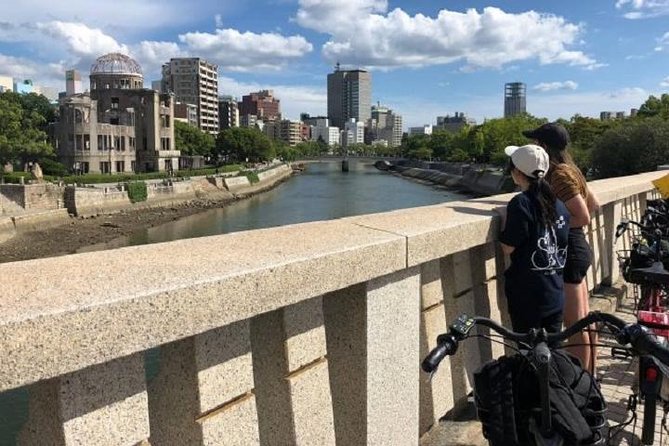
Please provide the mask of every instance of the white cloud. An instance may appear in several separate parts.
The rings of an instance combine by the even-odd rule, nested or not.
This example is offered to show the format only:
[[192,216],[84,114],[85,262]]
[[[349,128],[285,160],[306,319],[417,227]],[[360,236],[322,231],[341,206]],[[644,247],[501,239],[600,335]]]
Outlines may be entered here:
[[186,46],[185,51],[208,59],[227,69],[241,71],[247,71],[251,69],[265,69],[276,70],[281,68],[288,60],[300,58],[312,51],[313,47],[305,38],[299,35],[285,36],[275,33],[263,33],[243,32],[233,29],[217,29],[215,33],[191,32],[180,35],[179,40]]
[[578,84],[576,82],[569,80],[570,81],[558,82],[546,82],[540,83],[531,88],[536,91],[546,92],[557,90],[575,90],[578,88]]
[[315,115],[325,115],[327,107],[327,95],[325,87],[285,85],[265,85],[257,83],[241,82],[226,76],[219,76],[219,93],[236,96],[240,101],[242,96],[252,92],[267,89],[273,90],[275,95],[281,102],[281,107],[282,115],[288,119],[298,119],[301,112],[305,112]]
[[660,82],[660,86],[665,88],[669,87],[669,76],[667,76]]
[[95,28],[91,28],[82,23],[53,21],[45,23],[37,23],[36,28],[44,34],[52,39],[63,42],[67,45],[67,49],[73,54],[77,56],[97,56],[112,52],[117,52],[128,53],[128,47],[119,43],[112,37],[106,34],[102,30]]
[[301,26],[331,35],[330,40],[323,45],[322,51],[327,61],[371,67],[422,66],[462,62],[474,67],[500,67],[508,63],[536,59],[542,64],[565,64],[592,68],[597,62],[582,52],[568,47],[579,44],[579,37],[583,31],[582,25],[572,24],[557,16],[530,11],[517,14],[507,13],[498,8],[487,7],[480,13],[472,8],[463,13],[442,9],[435,18],[419,14],[412,16],[398,8],[388,12],[387,1],[362,0],[338,0],[299,0],[299,9],[295,19]]
[[38,73],[38,66],[32,61],[26,59],[0,54],[0,75],[8,76],[16,78],[31,78]]
[[177,43],[173,42],[143,41],[132,47],[131,53],[140,65],[147,67],[149,71],[156,70],[163,64],[170,60],[170,58],[179,57],[183,56],[184,54]]
[[622,15],[626,18],[634,20],[635,19],[641,19],[669,15],[669,0],[617,0],[615,7],[622,10],[627,11]]

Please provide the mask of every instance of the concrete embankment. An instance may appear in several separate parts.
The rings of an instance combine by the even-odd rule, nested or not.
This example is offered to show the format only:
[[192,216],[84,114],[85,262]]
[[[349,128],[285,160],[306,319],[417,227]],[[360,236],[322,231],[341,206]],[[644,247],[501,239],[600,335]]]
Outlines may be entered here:
[[132,203],[125,188],[82,188],[71,186],[65,189],[65,205],[71,214],[79,216],[86,216],[117,212],[121,210],[170,206],[196,199],[207,199],[225,201],[242,198],[272,187],[284,180],[292,174],[292,169],[287,165],[280,165],[271,169],[258,173],[258,183],[251,183],[246,176],[230,177],[210,177],[179,181],[167,180],[161,183],[147,184],[147,200],[136,203]]
[[[147,182],[147,196],[144,202],[131,203],[126,186],[86,187],[69,186],[61,187],[56,191],[53,185],[40,185],[48,194],[48,203],[42,203],[46,208],[40,208],[35,199],[26,199],[26,197],[36,197],[34,185],[6,185],[11,187],[0,192],[7,192],[6,196],[0,193],[4,205],[0,214],[0,244],[19,233],[45,229],[66,223],[72,215],[83,217],[151,208],[161,208],[187,204],[194,200],[205,200],[223,203],[237,199],[244,198],[269,189],[291,176],[293,172],[290,166],[282,164],[257,174],[259,181],[252,184],[246,176],[232,177],[226,176],[201,177],[178,181]],[[29,208],[22,205],[33,203]]]
[[393,164],[390,170],[404,176],[476,195],[494,195],[514,191],[514,186],[510,178],[504,176],[501,171],[458,163],[405,162]]

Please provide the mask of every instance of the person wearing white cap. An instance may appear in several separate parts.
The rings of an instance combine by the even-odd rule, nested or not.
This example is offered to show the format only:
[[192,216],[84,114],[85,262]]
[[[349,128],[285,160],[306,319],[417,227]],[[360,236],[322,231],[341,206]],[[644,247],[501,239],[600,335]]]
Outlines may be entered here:
[[514,182],[522,190],[507,205],[506,218],[499,238],[503,251],[511,256],[511,264],[505,273],[505,292],[510,316],[514,331],[525,332],[532,328],[543,328],[550,332],[560,332],[563,320],[564,286],[562,271],[566,262],[569,227],[569,212],[563,203],[557,199],[544,178],[550,167],[549,156],[543,148],[531,144],[519,147],[515,146],[506,147],[505,152],[509,157],[509,170]]

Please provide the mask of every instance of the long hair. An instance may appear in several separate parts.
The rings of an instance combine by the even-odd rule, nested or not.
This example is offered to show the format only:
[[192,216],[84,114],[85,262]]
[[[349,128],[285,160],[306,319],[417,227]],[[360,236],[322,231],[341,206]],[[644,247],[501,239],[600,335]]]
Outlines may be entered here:
[[562,147],[558,147],[550,145],[542,140],[537,141],[544,147],[549,156],[551,164],[568,164],[572,166],[577,168],[577,167],[573,159],[566,146]]
[[[543,171],[535,171],[533,178],[516,169],[518,173],[524,176],[528,180],[529,184],[528,193],[536,205],[538,217],[545,228],[554,227],[558,218],[556,207],[556,197],[548,182],[545,180]],[[516,168],[510,159],[510,170]]]

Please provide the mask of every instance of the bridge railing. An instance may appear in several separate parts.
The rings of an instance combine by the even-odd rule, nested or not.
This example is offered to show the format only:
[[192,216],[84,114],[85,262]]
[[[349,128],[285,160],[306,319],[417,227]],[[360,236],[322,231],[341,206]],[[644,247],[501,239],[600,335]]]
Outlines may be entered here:
[[[466,312],[506,320],[503,286],[504,259],[497,248],[498,219],[492,209],[505,205],[512,194],[350,218],[0,265],[3,287],[0,304],[0,392],[27,385],[30,395],[29,416],[19,435],[19,444],[90,445],[289,445],[416,445],[420,436],[467,395],[471,387],[471,373],[482,362],[503,352],[501,347],[486,340],[472,341],[445,363],[431,382],[419,372],[419,361],[455,314]],[[614,283],[617,277],[613,229],[623,215],[639,216],[657,172],[590,183],[603,204],[589,230],[596,263],[588,284]]]

